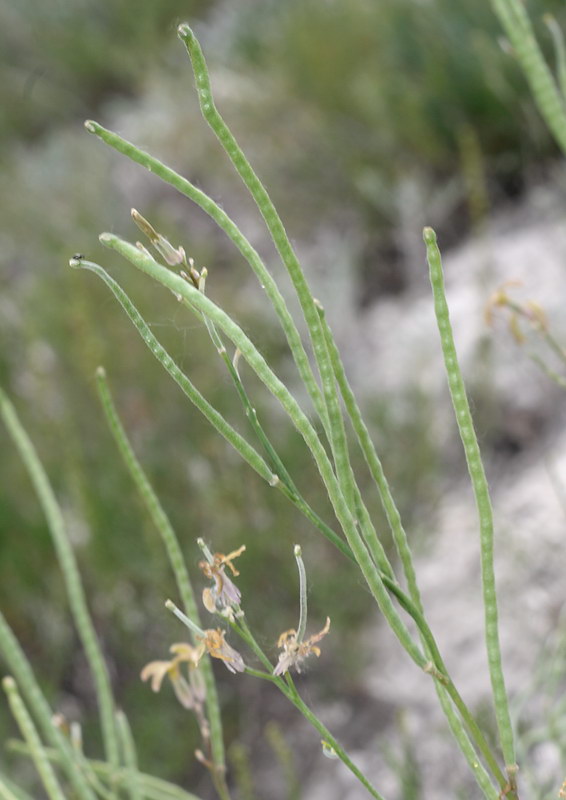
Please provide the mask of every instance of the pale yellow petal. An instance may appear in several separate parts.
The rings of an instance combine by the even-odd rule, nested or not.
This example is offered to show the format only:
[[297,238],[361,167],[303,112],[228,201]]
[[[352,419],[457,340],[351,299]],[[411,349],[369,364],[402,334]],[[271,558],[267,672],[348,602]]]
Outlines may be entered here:
[[154,661],[147,664],[142,670],[140,674],[141,680],[144,682],[151,678],[151,687],[154,692],[158,692],[161,687],[163,679],[172,667],[172,661]]

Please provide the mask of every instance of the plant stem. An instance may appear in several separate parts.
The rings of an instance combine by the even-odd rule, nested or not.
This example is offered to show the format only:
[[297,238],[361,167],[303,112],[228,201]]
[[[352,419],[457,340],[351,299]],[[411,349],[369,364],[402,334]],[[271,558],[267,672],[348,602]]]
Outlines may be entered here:
[[36,680],[31,667],[19,644],[1,612],[0,613],[0,651],[10,670],[16,678],[28,704],[40,726],[44,737],[49,741],[58,754],[61,762],[77,798],[81,800],[96,800],[95,796],[86,783],[85,779],[69,743],[58,728],[52,723],[52,712]]
[[[274,675],[259,674],[256,676],[271,680],[285,696],[289,699],[308,721],[321,735],[324,740],[332,747],[336,754],[345,765],[355,776],[376,800],[383,800],[383,798],[354,763],[325,726],[303,701],[289,675],[286,680]],[[273,668],[268,658],[254,637],[243,616],[231,627],[237,632],[251,648],[269,672],[273,673]]]
[[4,392],[0,388],[0,411],[10,435],[25,465],[47,520],[59,563],[62,571],[73,617],[93,676],[99,709],[106,756],[112,766],[117,767],[119,763],[119,754],[117,734],[114,717],[114,704],[109,676],[90,614],[75,557],[66,532],[62,513],[43,467],[32,443],[17,417],[16,411]]
[[[125,464],[165,547],[186,614],[200,626],[198,609],[187,568],[178,539],[172,525],[140,463],[133,449],[119,417],[111,395],[104,370],[100,367],[96,373],[98,394],[110,429]],[[217,691],[209,656],[203,658],[200,665],[206,689],[206,701],[210,726],[211,743],[216,772],[221,775],[225,770],[225,759],[221,718]]]
[[[218,326],[240,351],[262,382],[280,403],[303,438],[316,463],[337,517],[351,549],[374,597],[392,629],[413,660],[422,668],[426,661],[394,607],[387,591],[382,582],[379,571],[373,562],[348,508],[329,459],[312,425],[286,386],[278,379],[257,349],[238,325],[221,309],[189,283],[157,263],[150,256],[129,243],[110,233],[103,233],[100,238],[102,243],[121,254],[135,266],[175,293],[181,295],[200,313],[204,313]],[[100,268],[90,262],[80,262],[86,266]]]
[[56,775],[49,761],[45,755],[44,749],[37,731],[31,717],[28,712],[17,689],[16,683],[12,677],[5,677],[2,682],[12,713],[29,748],[31,757],[50,800],[65,800],[62,788]]

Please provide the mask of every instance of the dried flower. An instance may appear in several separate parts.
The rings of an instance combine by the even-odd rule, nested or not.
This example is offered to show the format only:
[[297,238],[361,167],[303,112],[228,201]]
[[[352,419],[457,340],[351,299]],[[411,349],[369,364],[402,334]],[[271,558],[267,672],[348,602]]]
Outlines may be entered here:
[[233,607],[239,608],[241,597],[239,589],[225,572],[227,566],[235,578],[240,574],[231,562],[247,549],[244,545],[227,555],[220,553],[212,554],[201,538],[197,541],[207,558],[199,563],[199,567],[207,578],[214,581],[214,585],[204,589],[202,597],[205,608],[211,613],[219,613],[233,619]]
[[278,641],[278,646],[282,651],[279,656],[278,662],[274,670],[274,675],[282,675],[294,666],[300,674],[300,666],[303,660],[312,654],[320,657],[320,649],[316,645],[328,632],[330,625],[330,618],[327,618],[324,628],[318,633],[305,640],[304,636],[307,622],[307,590],[306,573],[300,545],[294,545],[294,552],[299,574],[299,587],[300,611],[299,624],[297,630],[291,629],[282,633]]
[[[171,600],[167,600],[165,605],[170,610],[195,634],[195,638],[198,643],[197,648],[191,648],[195,651],[196,665],[206,652],[213,657],[223,661],[228,670],[232,672],[244,672],[245,664],[241,655],[225,641],[225,632],[220,629],[211,629],[203,630],[199,627],[182,612]],[[184,647],[190,648],[189,644]]]
[[279,655],[279,659],[273,673],[275,675],[281,675],[287,672],[291,667],[295,667],[298,673],[301,671],[300,667],[305,658],[313,654],[319,657],[321,651],[317,644],[328,632],[330,627],[330,618],[327,617],[325,626],[321,631],[305,640],[299,641],[296,630],[291,629],[282,633],[279,638],[278,643],[278,647],[283,650]]
[[245,664],[241,655],[225,641],[225,632],[220,629],[210,630],[204,630],[204,635],[201,642],[201,646],[213,657],[222,660],[228,670],[234,673],[245,671]]
[[[178,700],[186,709],[194,709],[204,702],[205,692],[203,680],[197,669],[199,661],[204,651],[200,652],[200,646],[196,648],[185,642],[171,645],[170,651],[176,655],[168,661],[154,661],[147,664],[141,672],[142,682],[151,679],[151,687],[154,692],[158,692],[165,677],[169,677]],[[188,663],[188,681],[183,675],[180,668],[182,663]]]
[[168,240],[162,235],[157,232],[153,227],[136,209],[131,209],[131,215],[135,223],[138,227],[149,239],[151,243],[169,266],[187,265],[186,253],[182,247],[174,248]]

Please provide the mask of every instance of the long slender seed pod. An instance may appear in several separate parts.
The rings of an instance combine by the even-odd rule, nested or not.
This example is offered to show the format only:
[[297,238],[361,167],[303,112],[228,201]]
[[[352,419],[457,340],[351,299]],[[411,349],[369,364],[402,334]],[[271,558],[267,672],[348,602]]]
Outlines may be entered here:
[[113,132],[91,120],[84,123],[86,130],[95,135],[108,145],[157,176],[191,200],[213,219],[220,229],[224,231],[246,260],[256,275],[276,311],[300,375],[310,395],[318,415],[326,430],[328,423],[323,398],[313,373],[298,330],[275,281],[263,263],[259,255],[237,226],[224,210],[207,195],[187,180],[155,158]]
[[[204,295],[186,281],[158,264],[150,257],[132,245],[110,234],[102,234],[101,241],[119,252],[132,263],[171,290],[185,298],[199,313],[208,316],[231,340],[266,386],[280,402],[303,437],[314,457],[344,532],[375,598],[393,630],[406,650],[421,668],[426,668],[426,661],[415,645],[402,621],[395,610],[383,582],[385,578],[375,568],[356,528],[349,516],[327,456],[310,424],[286,388],[273,373],[243,331],[220,309]],[[462,714],[467,714],[468,724],[480,741],[479,730],[453,686],[452,695]],[[489,759],[489,749],[485,745],[484,749]]]
[[300,609],[299,623],[297,627],[296,636],[299,643],[303,640],[305,634],[307,621],[307,589],[306,572],[302,556],[301,547],[298,545],[294,545],[294,552],[299,574],[299,587]]
[[441,257],[434,231],[430,228],[425,228],[424,233],[435,311],[450,393],[471,479],[480,525],[481,562],[485,623],[485,632],[488,661],[500,741],[507,769],[513,771],[515,763],[513,734],[502,667],[499,637],[497,600],[494,569],[494,536],[493,513],[489,490],[464,384],[458,361],[445,294]]
[[[109,389],[104,369],[99,368],[96,374],[98,394],[110,429],[125,464],[165,547],[186,614],[200,625],[198,609],[188,572],[179,542],[171,523],[141,465],[132,447],[118,414]],[[209,657],[201,660],[201,667],[206,689],[206,700],[211,733],[211,742],[217,771],[223,772],[225,768],[225,760],[220,710],[216,686]]]
[[[422,607],[410,550],[399,512],[374,445],[350,385],[347,379],[340,355],[324,313],[324,309],[320,306],[319,313],[334,372],[344,403],[347,412],[357,437],[365,459],[377,488],[404,571],[410,595],[417,606]],[[374,547],[379,546],[374,543]]]
[[19,644],[1,612],[0,613],[0,652],[10,671],[15,677],[29,707],[40,726],[44,739],[50,742],[68,778],[76,797],[80,800],[96,800],[95,795],[89,787],[75,758],[69,742],[52,722],[52,712],[36,680],[31,667]]
[[536,103],[546,123],[562,150],[566,155],[566,103],[558,88],[536,39],[528,14],[520,0],[492,0],[492,5],[513,47],[527,80]]
[[117,734],[114,717],[114,704],[109,676],[88,607],[75,557],[66,532],[62,513],[43,467],[32,443],[20,422],[13,406],[0,388],[0,411],[10,435],[25,465],[46,517],[64,580],[73,617],[92,673],[97,697],[106,756],[110,764],[117,767],[119,762]]
[[[253,344],[237,324],[221,309],[189,283],[160,265],[133,245],[105,232],[100,238],[102,243],[120,253],[135,266],[175,293],[183,297],[200,313],[206,314],[213,322],[235,345],[266,387],[280,403],[305,441],[317,465],[335,512],[349,544],[372,593],[394,632],[417,665],[423,668],[426,661],[395,609],[378,571],[358,531],[341,491],[326,453],[312,425],[288,389],[275,375]],[[81,266],[96,270],[102,269],[91,262],[80,262]]]
[[5,677],[2,682],[13,715],[17,723],[21,733],[29,748],[31,757],[45,789],[50,800],[66,800],[60,783],[49,761],[45,755],[43,746],[36,728],[30,715],[18,691],[16,683],[12,677]]
[[393,583],[384,576],[384,582],[416,622],[423,642],[439,671],[447,677],[450,685],[450,692],[435,680],[435,684],[443,710],[453,731],[457,730],[459,734],[456,738],[463,753],[477,775],[478,782],[483,789],[489,779],[485,770],[478,765],[478,760],[459,719],[455,714],[450,703],[443,702],[448,692],[459,710],[466,727],[471,730],[474,738],[490,767],[501,783],[504,779],[492,756],[489,748],[470,713],[450,680],[432,633],[425,620],[410,549],[402,522],[379,458],[364,422],[357,402],[347,379],[340,355],[325,317],[322,307],[320,312],[323,329],[327,342],[338,384],[347,410],[372,475],[376,483],[403,567],[408,586],[411,603],[402,600],[400,593]]
[[293,284],[307,324],[316,361],[321,379],[329,426],[327,432],[331,444],[339,484],[351,513],[356,514],[355,479],[350,464],[343,419],[328,351],[318,315],[317,305],[279,215],[269,195],[215,105],[206,61],[198,40],[189,25],[183,23],[178,29],[179,36],[185,45],[191,61],[202,114],[228,155],[232,163],[254,200],[265,222],[277,250]]
[[116,716],[117,728],[121,745],[122,755],[122,760],[127,770],[130,770],[130,777],[127,783],[127,788],[130,800],[144,800],[144,794],[143,789],[138,779],[138,767],[137,754],[135,744],[130,726],[126,716],[123,711],[118,710]]

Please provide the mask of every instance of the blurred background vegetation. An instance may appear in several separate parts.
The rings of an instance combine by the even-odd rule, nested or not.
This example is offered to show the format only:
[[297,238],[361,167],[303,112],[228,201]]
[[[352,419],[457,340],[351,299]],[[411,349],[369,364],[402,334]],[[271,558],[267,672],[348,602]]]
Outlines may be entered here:
[[[196,729],[169,695],[154,697],[138,678],[140,668],[183,635],[161,607],[173,585],[161,548],[117,456],[94,395],[94,368],[104,363],[134,445],[180,535],[189,565],[197,562],[196,536],[225,553],[245,542],[240,581],[247,613],[266,645],[297,621],[297,598],[292,543],[302,542],[311,584],[310,619],[315,630],[329,614],[335,626],[315,675],[304,678],[314,696],[322,696],[336,680],[345,696],[360,694],[357,677],[366,657],[358,642],[370,608],[365,591],[337,591],[359,577],[280,497],[266,489],[209,428],[162,372],[102,285],[66,266],[76,250],[114,269],[165,345],[204,393],[245,435],[247,428],[230,385],[200,324],[98,245],[97,234],[106,229],[133,238],[129,207],[136,206],[158,229],[210,270],[209,293],[233,313],[292,385],[295,379],[281,336],[241,260],[199,210],[83,133],[83,118],[96,118],[170,163],[215,197],[242,225],[279,276],[280,269],[251,204],[198,114],[188,62],[174,30],[185,18],[196,27],[208,57],[220,107],[267,184],[300,251],[308,257],[307,274],[330,313],[348,298],[352,315],[384,295],[411,290],[423,222],[437,226],[445,246],[456,244],[494,209],[511,202],[551,172],[556,153],[486,0],[468,3],[447,0],[136,0],[10,0],[0,6],[1,118],[0,376],[33,438],[64,507],[92,607],[108,657],[119,703],[127,710],[137,735],[142,766],[208,795],[201,768],[188,757],[196,745]],[[44,521],[25,474],[5,434],[0,430],[2,498],[0,520],[0,602],[56,706],[85,723],[85,741],[97,751],[93,698]],[[424,531],[437,491],[438,452],[429,427],[427,401],[414,388],[405,397],[401,416],[384,396],[366,397],[368,416],[407,524]],[[245,376],[259,412],[293,476],[300,477],[310,500],[325,519],[332,520],[317,477],[300,441],[249,375]],[[250,745],[257,730],[286,713],[266,703],[264,686],[239,684],[218,670],[228,715],[227,738]],[[545,47],[551,44],[540,19],[543,11],[566,18],[562,1],[529,2]],[[369,496],[378,525],[382,516],[375,497]],[[11,729],[1,714],[0,739]]]

